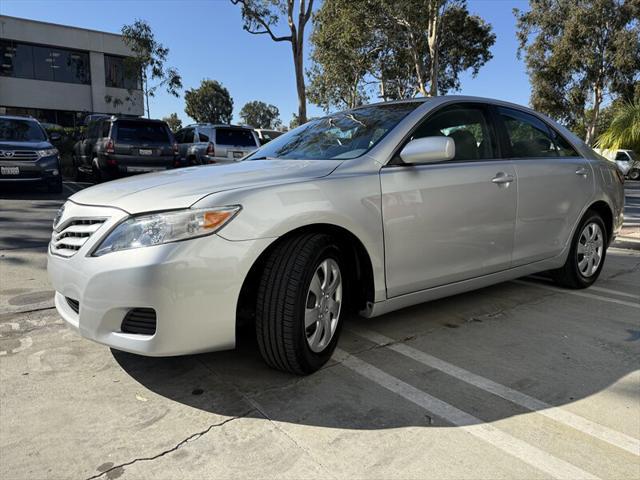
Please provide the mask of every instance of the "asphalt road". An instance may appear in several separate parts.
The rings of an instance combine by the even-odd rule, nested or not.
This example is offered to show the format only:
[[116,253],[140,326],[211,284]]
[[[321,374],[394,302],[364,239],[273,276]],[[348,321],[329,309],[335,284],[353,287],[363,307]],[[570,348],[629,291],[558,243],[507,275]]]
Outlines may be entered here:
[[[640,185],[628,184],[625,238],[609,250],[603,274],[595,286],[585,291],[562,290],[538,278],[528,278],[417,306],[370,320],[348,318],[338,349],[330,364],[313,376],[299,378],[265,368],[250,334],[242,338],[236,351],[171,358],[146,358],[115,351],[83,339],[66,328],[51,306],[52,292],[46,278],[44,255],[54,213],[65,197],[15,191],[0,193],[0,479],[83,478],[127,479],[266,478],[469,478],[640,479],[640,240]],[[69,183],[64,186],[67,195],[83,185]]]

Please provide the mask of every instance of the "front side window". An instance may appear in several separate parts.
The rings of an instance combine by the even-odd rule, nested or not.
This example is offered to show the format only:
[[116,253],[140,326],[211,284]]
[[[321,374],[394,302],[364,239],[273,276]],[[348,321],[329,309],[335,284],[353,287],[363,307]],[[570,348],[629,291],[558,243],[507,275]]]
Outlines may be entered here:
[[333,159],[353,159],[366,153],[404,118],[421,104],[417,102],[404,102],[367,106],[331,115],[323,118],[312,120],[301,126],[273,140],[262,147],[247,159],[249,160],[267,158],[328,160]]
[[194,136],[195,132],[193,128],[190,128],[185,130],[184,129],[182,143],[191,144],[189,143],[194,143]]
[[511,151],[509,156],[513,158],[532,158],[579,156],[574,148],[562,137],[556,132],[550,129],[543,121],[532,115],[513,109],[502,107],[497,107],[498,113],[502,120],[506,130]]
[[455,144],[455,156],[453,160],[478,160],[495,158],[494,153],[493,141],[483,107],[467,105],[454,105],[445,108],[429,116],[416,130],[410,139],[414,139],[435,136],[446,136],[452,138]]
[[47,140],[46,134],[37,122],[33,121],[17,119],[8,119],[0,119],[0,141],[33,142],[41,142]]

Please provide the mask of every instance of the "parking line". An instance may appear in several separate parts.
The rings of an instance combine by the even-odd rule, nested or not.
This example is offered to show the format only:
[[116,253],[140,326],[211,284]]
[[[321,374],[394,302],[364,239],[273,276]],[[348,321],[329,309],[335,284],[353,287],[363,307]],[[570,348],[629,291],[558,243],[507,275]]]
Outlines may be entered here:
[[588,290],[593,290],[614,295],[628,297],[640,300],[640,295],[629,294],[629,293],[619,291],[596,286],[591,286]]
[[381,334],[359,327],[350,327],[349,331],[378,345],[383,346],[431,368],[439,370],[451,376],[527,409],[538,413],[565,425],[636,455],[640,455],[640,440],[598,424],[573,413],[559,408],[476,374],[402,343],[398,343],[394,340]]
[[344,366],[384,388],[400,396],[431,413],[460,428],[466,432],[486,442],[529,465],[558,479],[574,480],[578,478],[583,479],[597,479],[599,478],[575,466],[517,438],[512,436],[481,420],[385,372],[337,348],[333,356]]
[[640,303],[621,300],[588,293],[583,291],[564,289],[538,283],[520,280],[512,280],[513,283],[544,289],[551,291],[573,295],[597,300],[607,302],[614,303],[634,308],[640,309]]

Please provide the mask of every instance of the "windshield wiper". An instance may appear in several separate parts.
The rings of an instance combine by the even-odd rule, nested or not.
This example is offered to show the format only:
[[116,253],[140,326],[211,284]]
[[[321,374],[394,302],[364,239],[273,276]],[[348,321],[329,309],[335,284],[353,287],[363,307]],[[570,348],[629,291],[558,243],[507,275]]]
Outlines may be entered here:
[[247,160],[275,160],[279,158],[277,157],[263,156],[261,157],[251,158]]

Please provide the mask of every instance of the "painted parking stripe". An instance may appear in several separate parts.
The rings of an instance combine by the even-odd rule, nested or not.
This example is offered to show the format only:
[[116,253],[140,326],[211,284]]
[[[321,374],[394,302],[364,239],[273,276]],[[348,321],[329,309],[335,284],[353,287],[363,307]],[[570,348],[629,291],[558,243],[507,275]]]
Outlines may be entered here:
[[349,331],[378,345],[383,346],[431,368],[439,370],[451,376],[504,399],[529,410],[534,411],[557,422],[632,453],[640,456],[640,440],[598,424],[571,412],[555,407],[542,401],[456,366],[405,344],[398,343],[393,339],[367,329],[349,326]]
[[590,291],[591,290],[598,291],[603,293],[607,293],[613,295],[628,297],[640,300],[640,295],[636,295],[616,290],[595,286],[588,287]]
[[596,479],[599,478],[571,464],[510,435],[483,421],[389,374],[366,362],[355,357],[337,348],[333,358],[340,361],[342,365],[384,388],[402,397],[418,406],[497,448],[531,466],[557,479],[573,480],[578,479]]
[[514,280],[511,282],[519,284],[556,292],[568,294],[601,301],[613,303],[630,307],[640,309],[640,303],[616,299],[593,294],[582,291],[564,289],[538,283],[520,280]]

